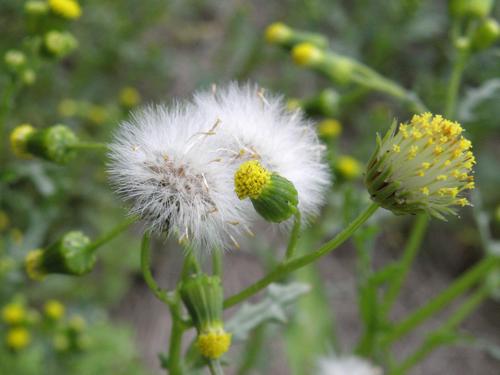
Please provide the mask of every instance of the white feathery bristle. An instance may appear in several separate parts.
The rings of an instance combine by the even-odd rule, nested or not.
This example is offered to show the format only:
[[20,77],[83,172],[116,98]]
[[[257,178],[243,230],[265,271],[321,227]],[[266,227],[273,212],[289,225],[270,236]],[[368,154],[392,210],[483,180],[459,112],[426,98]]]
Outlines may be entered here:
[[194,101],[200,119],[219,120],[220,124],[217,136],[221,138],[221,149],[227,158],[233,159],[235,170],[243,162],[250,159],[258,159],[268,169],[290,180],[298,191],[299,209],[306,220],[318,214],[331,180],[328,168],[324,160],[324,147],[319,141],[312,123],[304,119],[302,112],[288,110],[282,97],[268,94],[256,85],[249,84],[241,86],[236,83],[231,83],[225,87],[217,88],[216,92],[206,91],[195,94]]
[[374,365],[365,359],[355,356],[348,356],[344,357],[340,357],[324,358],[318,361],[317,368],[317,374],[320,375],[382,375],[383,373],[382,369]]
[[189,104],[182,105],[177,104],[169,108],[162,106],[149,107],[133,114],[131,120],[121,124],[110,146],[109,172],[111,181],[120,195],[132,204],[131,213],[136,214],[148,222],[151,230],[159,232],[175,233],[180,240],[187,240],[199,249],[210,251],[216,248],[234,247],[236,240],[248,227],[248,217],[252,212],[248,202],[239,201],[234,192],[232,170],[218,155],[218,146],[215,135],[217,125],[215,120],[200,120],[199,116],[194,115],[196,108]]

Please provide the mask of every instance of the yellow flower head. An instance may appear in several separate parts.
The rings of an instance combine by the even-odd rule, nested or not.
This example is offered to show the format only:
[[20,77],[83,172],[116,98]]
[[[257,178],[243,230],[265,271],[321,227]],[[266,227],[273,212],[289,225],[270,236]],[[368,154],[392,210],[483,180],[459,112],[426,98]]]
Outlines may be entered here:
[[340,156],[337,161],[335,167],[339,174],[343,177],[347,179],[354,179],[360,176],[362,172],[362,166],[357,160],[350,156]]
[[317,63],[322,61],[324,57],[324,53],[317,47],[311,43],[305,42],[300,43],[293,47],[292,52],[292,57],[294,61],[297,65],[306,66],[311,66]]
[[325,119],[318,124],[318,133],[320,137],[327,139],[331,139],[336,138],[341,134],[342,130],[342,126],[341,124],[338,120],[334,119]]
[[196,341],[196,345],[202,355],[207,358],[211,359],[215,359],[219,358],[228,351],[231,344],[231,340],[232,334],[225,332],[223,328],[211,328],[199,334]]
[[25,259],[25,266],[27,275],[33,280],[41,281],[44,278],[45,274],[41,268],[43,257],[43,250],[40,249],[30,250]]
[[56,321],[54,320],[58,320],[62,318],[65,312],[65,308],[63,304],[56,300],[50,300],[45,303],[44,308],[45,315],[50,319]]
[[31,156],[27,149],[27,144],[29,136],[33,134],[36,130],[29,124],[21,124],[12,131],[10,135],[10,145],[13,152],[16,156],[24,158],[28,158]]
[[426,113],[419,115],[414,115],[409,124],[400,124],[399,128],[394,124],[385,137],[378,140],[378,146],[368,165],[365,182],[373,200],[397,214],[414,213],[424,211],[442,220],[446,214],[455,214],[455,207],[469,205],[469,200],[459,195],[463,192],[474,188],[474,179],[471,172],[476,161],[471,150],[472,143],[462,135],[463,130],[460,124],[445,119],[441,116]]
[[85,329],[86,325],[86,322],[84,318],[80,315],[73,315],[69,321],[68,325],[70,329],[76,332],[81,332]]
[[260,196],[265,186],[269,184],[271,180],[271,173],[256,160],[252,160],[242,163],[234,176],[235,191],[239,199],[251,198],[256,199]]
[[25,321],[26,317],[26,309],[21,303],[17,302],[13,302],[6,305],[2,310],[2,320],[6,323],[10,325],[14,325],[19,324]]
[[82,12],[79,3],[75,0],[49,0],[49,5],[51,10],[56,14],[64,18],[71,19],[76,19],[80,17]]
[[289,39],[292,34],[291,29],[283,23],[277,22],[268,26],[265,31],[265,38],[267,42],[273,44],[277,44],[285,42]]
[[6,338],[6,342],[8,347],[14,350],[20,350],[25,348],[30,343],[31,337],[29,332],[26,328],[20,327],[10,329],[7,333]]

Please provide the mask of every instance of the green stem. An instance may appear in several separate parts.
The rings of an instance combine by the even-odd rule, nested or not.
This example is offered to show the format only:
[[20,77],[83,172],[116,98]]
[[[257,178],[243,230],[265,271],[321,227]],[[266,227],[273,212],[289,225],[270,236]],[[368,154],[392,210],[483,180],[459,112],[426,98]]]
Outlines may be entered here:
[[436,348],[449,340],[445,340],[453,334],[453,330],[465,319],[489,296],[490,289],[484,284],[470,296],[448,319],[438,330],[428,334],[421,346],[398,366],[390,375],[402,375],[421,361]]
[[446,118],[453,118],[455,115],[456,103],[461,82],[463,74],[469,55],[468,51],[459,51],[458,55],[453,64],[451,75],[448,87],[446,102],[445,113]]
[[173,375],[181,375],[185,372],[183,370],[182,359],[182,338],[184,331],[184,325],[180,320],[176,319],[174,314],[172,310],[178,308],[177,302],[175,306],[171,307],[172,319],[172,328],[170,337],[168,361],[170,374]]
[[412,263],[420,247],[428,225],[429,219],[427,215],[422,213],[418,215],[414,223],[409,240],[406,245],[402,258],[399,263],[399,271],[390,284],[386,293],[385,293],[380,312],[382,317],[386,317],[389,313],[394,303],[399,295],[404,281]]
[[450,302],[467,291],[472,286],[485,276],[490,269],[499,264],[500,258],[493,256],[486,256],[454,282],[448,288],[432,299],[426,304],[417,310],[393,328],[382,341],[382,346],[388,346],[405,335],[410,332],[424,321],[447,306]]
[[224,308],[230,307],[252,296],[273,282],[280,279],[285,275],[313,262],[331,251],[335,249],[348,239],[379,207],[377,203],[372,203],[368,208],[349,224],[349,226],[339,233],[332,239],[315,251],[300,257],[278,265],[275,270],[237,294],[230,297],[224,301]]
[[291,233],[285,256],[285,261],[292,259],[296,248],[298,239],[299,237],[301,226],[301,214],[299,210],[297,209],[294,219],[294,224]]
[[71,144],[71,148],[77,150],[91,150],[95,149],[105,151],[109,148],[108,147],[105,143],[93,142],[78,142],[72,145]]
[[131,216],[119,224],[108,232],[104,234],[100,237],[87,246],[86,250],[88,253],[92,253],[96,250],[101,246],[113,239],[118,235],[128,228],[131,224],[135,223],[138,219],[137,217]]
[[208,363],[208,367],[210,371],[211,375],[224,375],[224,373],[223,371],[219,360],[209,360]]
[[222,281],[223,273],[223,267],[222,250],[217,248],[213,250],[212,257],[212,271],[213,275],[218,276]]

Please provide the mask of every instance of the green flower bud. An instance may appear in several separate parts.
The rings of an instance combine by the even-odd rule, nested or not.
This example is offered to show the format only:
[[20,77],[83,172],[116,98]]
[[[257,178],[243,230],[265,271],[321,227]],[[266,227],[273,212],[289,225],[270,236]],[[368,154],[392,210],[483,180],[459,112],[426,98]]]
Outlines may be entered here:
[[315,96],[306,99],[302,101],[302,107],[307,114],[312,115],[320,115],[330,117],[335,117],[339,113],[340,107],[340,96],[335,90],[331,89],[325,89]]
[[494,0],[450,0],[449,7],[452,15],[461,17],[466,16],[470,16],[479,18],[483,18],[489,15],[491,11],[494,4]]
[[298,194],[292,182],[281,176],[275,173],[272,173],[265,168],[256,160],[250,160],[240,165],[235,175],[235,192],[240,199],[250,198],[255,210],[266,220],[272,222],[281,222],[286,220],[297,212],[298,198]]
[[69,161],[76,155],[76,151],[71,147],[78,142],[78,138],[76,136],[70,129],[63,125],[56,125],[46,129],[35,131],[28,135],[26,145],[26,149],[29,154],[57,163],[63,164]]
[[28,15],[35,16],[42,16],[47,14],[49,10],[49,6],[47,2],[38,0],[31,0],[26,2],[24,6],[24,10]]
[[265,38],[268,43],[282,46],[288,49],[292,48],[294,45],[302,43],[309,43],[321,49],[325,49],[328,45],[328,39],[322,35],[314,33],[295,30],[280,22],[276,22],[268,26],[265,31]]
[[500,26],[496,20],[492,18],[488,18],[483,21],[475,31],[472,37],[472,45],[474,49],[479,50],[488,48],[492,46],[496,42],[500,35]]
[[21,75],[21,79],[24,84],[29,86],[33,84],[36,80],[36,74],[34,70],[32,69],[27,69],[23,71]]
[[42,51],[45,55],[49,57],[60,58],[64,57],[78,47],[78,43],[74,36],[68,32],[62,32],[53,30],[48,32],[43,39]]
[[82,233],[78,231],[72,231],[67,233],[54,244],[43,250],[39,249],[30,252],[26,258],[26,270],[29,277],[38,281],[47,274],[63,274],[80,276],[90,272],[93,268],[96,261],[95,255],[89,247],[90,239]]
[[181,284],[180,291],[181,298],[189,313],[197,330],[198,334],[196,345],[204,357],[212,359],[220,358],[229,348],[231,343],[231,335],[224,330],[222,317],[223,309],[223,292],[220,277],[203,275],[198,274],[193,276],[189,279]]
[[4,57],[5,65],[6,63],[8,69],[13,72],[18,72],[25,66],[27,61],[26,56],[22,51],[16,50],[10,50],[5,53]]

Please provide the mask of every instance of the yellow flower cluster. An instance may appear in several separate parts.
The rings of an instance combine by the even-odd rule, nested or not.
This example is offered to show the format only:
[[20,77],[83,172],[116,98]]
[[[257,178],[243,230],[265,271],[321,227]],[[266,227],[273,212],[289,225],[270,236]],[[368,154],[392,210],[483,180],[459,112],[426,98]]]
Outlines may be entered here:
[[395,125],[381,142],[370,162],[367,169],[366,183],[372,198],[384,207],[392,210],[397,213],[414,213],[423,210],[434,216],[443,219],[445,214],[455,213],[453,206],[465,206],[470,204],[466,197],[459,196],[464,190],[474,189],[474,177],[470,174],[476,159],[471,151],[472,143],[462,135],[463,130],[460,124],[445,119],[439,115],[433,116],[430,112],[419,115],[415,115],[408,124],[401,124],[397,130]]
[[261,165],[259,161],[255,160],[251,160],[241,164],[241,165],[235,174],[234,180],[235,186],[235,191],[239,199],[244,199],[248,197],[253,199],[257,199],[266,185],[271,181],[271,173]]
[[14,350],[20,350],[24,348],[29,344],[31,340],[31,336],[29,332],[26,328],[22,327],[16,327],[8,330],[6,337],[7,346]]
[[226,332],[222,329],[212,329],[199,335],[196,341],[196,345],[200,351],[203,356],[210,359],[216,359],[220,357],[227,352],[231,344],[231,334]]
[[51,10],[55,13],[65,18],[70,19],[76,19],[80,17],[82,12],[80,6],[78,2],[74,0],[49,0],[49,5]]

